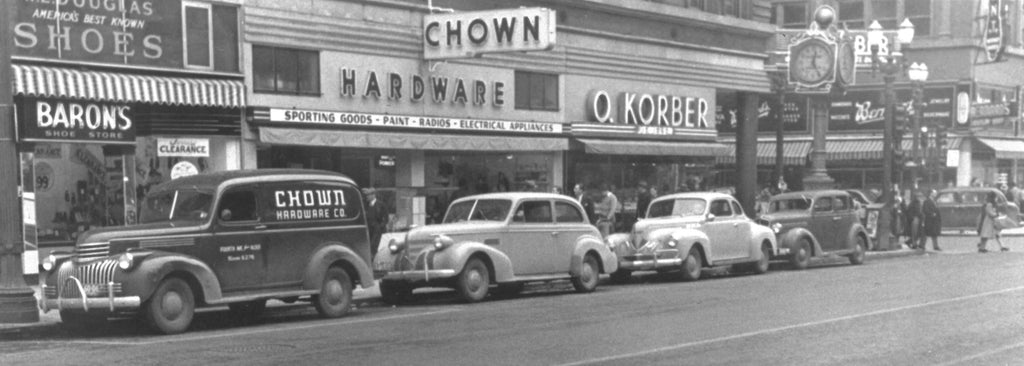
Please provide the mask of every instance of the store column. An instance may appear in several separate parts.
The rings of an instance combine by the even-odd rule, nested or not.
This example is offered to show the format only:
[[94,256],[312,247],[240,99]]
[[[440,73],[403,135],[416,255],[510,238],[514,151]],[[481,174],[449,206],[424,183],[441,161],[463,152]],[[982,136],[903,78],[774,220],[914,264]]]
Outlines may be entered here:
[[757,132],[758,112],[757,108],[759,97],[752,93],[738,93],[739,115],[736,150],[736,175],[738,179],[736,186],[737,198],[748,215],[755,216],[755,196],[757,192]]
[[397,153],[398,167],[396,174],[396,213],[397,220],[394,224],[396,228],[409,227],[413,225],[420,226],[424,225],[426,221],[426,202],[425,191],[419,188],[426,187],[425,172],[425,155],[423,150],[402,150]]
[[959,160],[957,168],[957,186],[969,186],[972,178],[972,153],[973,145],[972,140],[968,138],[964,138],[961,143],[959,149]]

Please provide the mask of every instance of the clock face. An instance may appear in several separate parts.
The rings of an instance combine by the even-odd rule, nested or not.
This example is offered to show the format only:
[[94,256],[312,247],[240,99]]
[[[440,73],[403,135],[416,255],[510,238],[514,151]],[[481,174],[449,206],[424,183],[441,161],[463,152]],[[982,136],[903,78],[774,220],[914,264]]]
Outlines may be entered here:
[[795,57],[795,66],[794,75],[798,81],[809,84],[815,84],[825,80],[830,74],[835,64],[834,55],[830,52],[829,45],[821,42],[812,42],[799,49]]
[[853,84],[856,70],[856,54],[855,56],[853,45],[848,42],[842,45],[839,49],[838,61],[838,73],[843,82],[847,84]]

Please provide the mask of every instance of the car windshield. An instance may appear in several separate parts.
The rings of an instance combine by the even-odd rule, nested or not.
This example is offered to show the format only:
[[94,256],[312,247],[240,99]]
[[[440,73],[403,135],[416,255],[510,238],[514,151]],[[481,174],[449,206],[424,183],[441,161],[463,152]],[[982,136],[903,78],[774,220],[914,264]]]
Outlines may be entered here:
[[648,210],[647,218],[658,218],[676,216],[698,216],[704,214],[706,203],[705,199],[695,198],[683,198],[679,199],[658,201],[651,204]]
[[483,200],[471,200],[459,202],[452,204],[444,218],[443,223],[452,223],[466,221],[504,221],[507,216],[512,204],[511,200],[497,199],[485,199]]
[[213,197],[212,193],[191,189],[174,190],[154,192],[145,197],[141,205],[139,223],[151,223],[181,221],[199,221],[208,218]]
[[802,197],[793,198],[774,200],[770,203],[769,212],[792,211],[806,211],[810,206],[812,201],[808,198]]

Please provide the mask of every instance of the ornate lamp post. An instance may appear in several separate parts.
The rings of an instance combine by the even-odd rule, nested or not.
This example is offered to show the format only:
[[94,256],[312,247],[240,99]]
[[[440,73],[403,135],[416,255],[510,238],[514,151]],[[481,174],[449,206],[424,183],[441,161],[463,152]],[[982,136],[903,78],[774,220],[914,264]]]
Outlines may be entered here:
[[912,150],[911,154],[914,165],[911,170],[911,184],[915,189],[918,184],[919,171],[923,169],[927,148],[926,146],[920,146],[922,141],[927,142],[927,127],[922,126],[923,115],[925,106],[924,97],[923,83],[927,80],[929,72],[926,64],[916,62],[911,64],[907,72],[908,78],[912,81],[913,87],[913,134]]
[[896,99],[894,85],[896,77],[908,68],[905,58],[899,56],[893,51],[898,51],[900,46],[910,44],[914,36],[914,28],[909,19],[905,19],[901,24],[897,33],[898,45],[892,45],[888,57],[884,60],[879,56],[879,52],[885,41],[885,31],[877,21],[872,22],[868,29],[868,43],[871,51],[872,69],[882,72],[884,84],[885,117],[883,135],[883,191],[882,198],[884,205],[879,215],[877,232],[879,247],[888,246],[894,248],[899,243],[893,243],[891,230],[892,212],[894,195],[899,193],[893,191],[894,121],[894,115],[896,111]]

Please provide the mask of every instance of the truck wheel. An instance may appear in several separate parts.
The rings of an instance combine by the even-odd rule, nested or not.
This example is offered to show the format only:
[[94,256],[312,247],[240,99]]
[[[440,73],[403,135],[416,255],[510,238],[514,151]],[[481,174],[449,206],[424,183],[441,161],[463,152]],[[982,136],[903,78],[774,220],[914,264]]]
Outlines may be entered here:
[[583,260],[579,273],[571,279],[571,281],[576,291],[582,293],[590,292],[594,291],[598,284],[600,270],[596,258],[590,254],[586,254]]
[[854,244],[853,253],[850,254],[849,259],[851,264],[855,265],[859,265],[863,263],[865,255],[866,245],[865,241],[863,237],[857,234]]
[[803,270],[808,266],[811,254],[810,251],[810,244],[808,238],[801,238],[798,242],[796,247],[791,255],[790,262],[793,268],[799,270]]
[[413,289],[406,284],[394,281],[387,281],[383,280],[378,284],[380,291],[383,303],[394,305],[404,303],[409,300]]
[[683,261],[680,276],[685,281],[694,281],[699,279],[701,275],[702,261],[702,256],[700,250],[696,248],[691,248],[687,256]]
[[143,306],[147,323],[154,330],[166,334],[174,334],[184,332],[189,326],[193,318],[195,309],[195,301],[192,289],[185,280],[175,277],[165,279],[160,283],[151,297]]
[[336,318],[345,315],[350,309],[352,301],[353,285],[348,275],[342,268],[336,267],[330,267],[326,272],[320,290],[320,294],[312,296],[312,301],[314,306],[321,317],[328,318]]
[[251,323],[260,317],[265,309],[266,305],[266,299],[262,299],[260,300],[256,300],[229,304],[228,306],[233,316],[238,323],[245,324]]
[[467,262],[464,268],[457,278],[456,283],[456,290],[460,296],[464,301],[472,303],[482,301],[486,296],[489,289],[489,271],[485,264],[480,260],[476,258],[470,258]]

